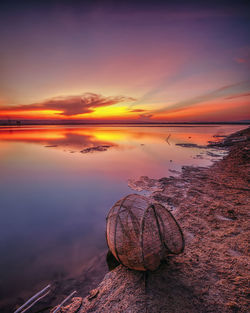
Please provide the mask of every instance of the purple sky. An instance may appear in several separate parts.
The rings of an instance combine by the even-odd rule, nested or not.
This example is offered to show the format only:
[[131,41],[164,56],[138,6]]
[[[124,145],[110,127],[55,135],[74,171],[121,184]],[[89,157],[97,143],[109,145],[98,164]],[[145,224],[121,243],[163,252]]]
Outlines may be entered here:
[[[166,121],[171,120],[240,120],[249,118],[248,114],[250,77],[249,8],[242,2],[220,2],[216,7],[212,1],[208,7],[198,3],[177,1],[178,5],[156,1],[147,1],[121,2],[119,6],[114,2],[96,1],[89,2],[71,1],[33,2],[11,1],[3,5],[0,15],[0,59],[0,117],[14,114],[24,108],[28,111],[36,109],[39,119],[41,104],[49,111],[52,106],[45,106],[54,99],[66,99],[59,103],[59,112],[49,113],[53,117],[72,111],[75,104],[70,103],[69,99],[79,99],[79,108],[89,92],[103,99],[129,99],[109,104],[107,109],[92,105],[95,115],[90,115],[84,107],[70,117],[72,118],[151,119]],[[70,106],[65,111],[65,105]]]

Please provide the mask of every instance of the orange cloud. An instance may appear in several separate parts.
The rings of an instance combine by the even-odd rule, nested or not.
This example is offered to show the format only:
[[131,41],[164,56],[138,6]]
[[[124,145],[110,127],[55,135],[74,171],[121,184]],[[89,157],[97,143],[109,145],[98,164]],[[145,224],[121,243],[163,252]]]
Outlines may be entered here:
[[244,97],[246,97],[250,96],[250,93],[242,93],[240,94],[235,95],[228,97],[224,98],[230,100],[232,99]]
[[158,115],[157,114],[156,119],[164,119],[169,121],[174,120],[185,121],[183,120],[198,121],[210,120],[213,121],[229,121],[245,119],[249,119],[249,103],[244,100],[244,98],[240,101],[239,99],[237,103],[234,101],[217,100],[200,104],[192,107],[181,108],[178,110],[164,114]]
[[221,99],[227,97],[233,96],[240,93],[238,91],[242,92],[242,90],[249,89],[249,81],[243,81],[245,82],[241,82],[229,85],[223,86],[222,87],[207,93],[198,96],[190,99],[186,99],[167,106],[167,107],[162,108],[154,111],[153,113],[158,114],[163,113],[161,114],[173,113],[185,110],[189,108],[195,107],[201,105],[203,102],[204,106],[208,101],[213,101],[217,99]]
[[131,110],[130,111],[130,112],[135,113],[142,113],[146,111],[143,109],[133,109]]
[[110,97],[106,97],[98,94],[92,93],[86,93],[79,96],[57,97],[46,100],[43,102],[26,105],[7,106],[0,108],[0,116],[7,115],[15,116],[30,117],[49,117],[73,117],[79,115],[93,113],[95,110],[97,108],[109,106],[121,103],[127,101],[133,101],[136,99],[129,97],[122,96]]

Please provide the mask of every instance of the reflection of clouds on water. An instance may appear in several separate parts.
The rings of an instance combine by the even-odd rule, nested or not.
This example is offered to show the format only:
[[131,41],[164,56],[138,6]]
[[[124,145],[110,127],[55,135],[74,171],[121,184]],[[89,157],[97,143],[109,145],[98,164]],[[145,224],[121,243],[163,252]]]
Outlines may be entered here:
[[[118,147],[118,144],[113,142],[110,140],[101,139],[96,136],[94,131],[91,133],[88,129],[85,133],[83,128],[82,130],[75,129],[44,129],[43,128],[36,130],[28,129],[6,130],[2,130],[0,134],[0,140],[13,141],[17,141],[35,143],[41,144],[48,148],[54,148],[63,149],[70,152],[81,151],[89,149],[89,152],[101,151],[105,151],[111,147]],[[101,149],[102,147],[106,147],[106,149]]]
[[94,136],[82,134],[66,133],[64,138],[61,138],[50,140],[49,143],[59,148],[67,148],[72,151],[73,150],[82,151],[87,149],[91,149],[90,150],[89,152],[100,151],[105,151],[108,149],[104,150],[98,150],[97,147],[102,147],[104,146],[111,147],[115,146],[112,142],[100,140],[96,138]]

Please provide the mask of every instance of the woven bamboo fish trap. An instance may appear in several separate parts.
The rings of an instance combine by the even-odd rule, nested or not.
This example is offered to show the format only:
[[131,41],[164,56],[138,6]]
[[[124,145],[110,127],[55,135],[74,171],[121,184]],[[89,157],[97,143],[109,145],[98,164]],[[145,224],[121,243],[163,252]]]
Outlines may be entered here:
[[147,197],[135,194],[131,194],[116,202],[109,212],[107,218],[106,233],[108,246],[113,255],[120,263],[129,268],[142,271],[150,270],[152,271],[157,269],[162,261],[166,259],[167,255],[172,254],[180,254],[184,249],[184,238],[180,227],[174,217],[165,207],[158,203],[151,203]]

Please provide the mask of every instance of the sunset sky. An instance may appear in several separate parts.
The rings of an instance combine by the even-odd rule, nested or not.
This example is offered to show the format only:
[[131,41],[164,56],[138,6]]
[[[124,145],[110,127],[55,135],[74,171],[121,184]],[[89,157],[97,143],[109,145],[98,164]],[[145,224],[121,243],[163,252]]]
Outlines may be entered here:
[[15,119],[60,119],[90,121],[178,122],[241,121],[250,119],[250,20],[249,8],[246,1],[137,1],[23,1],[3,1],[0,6],[0,120]]

